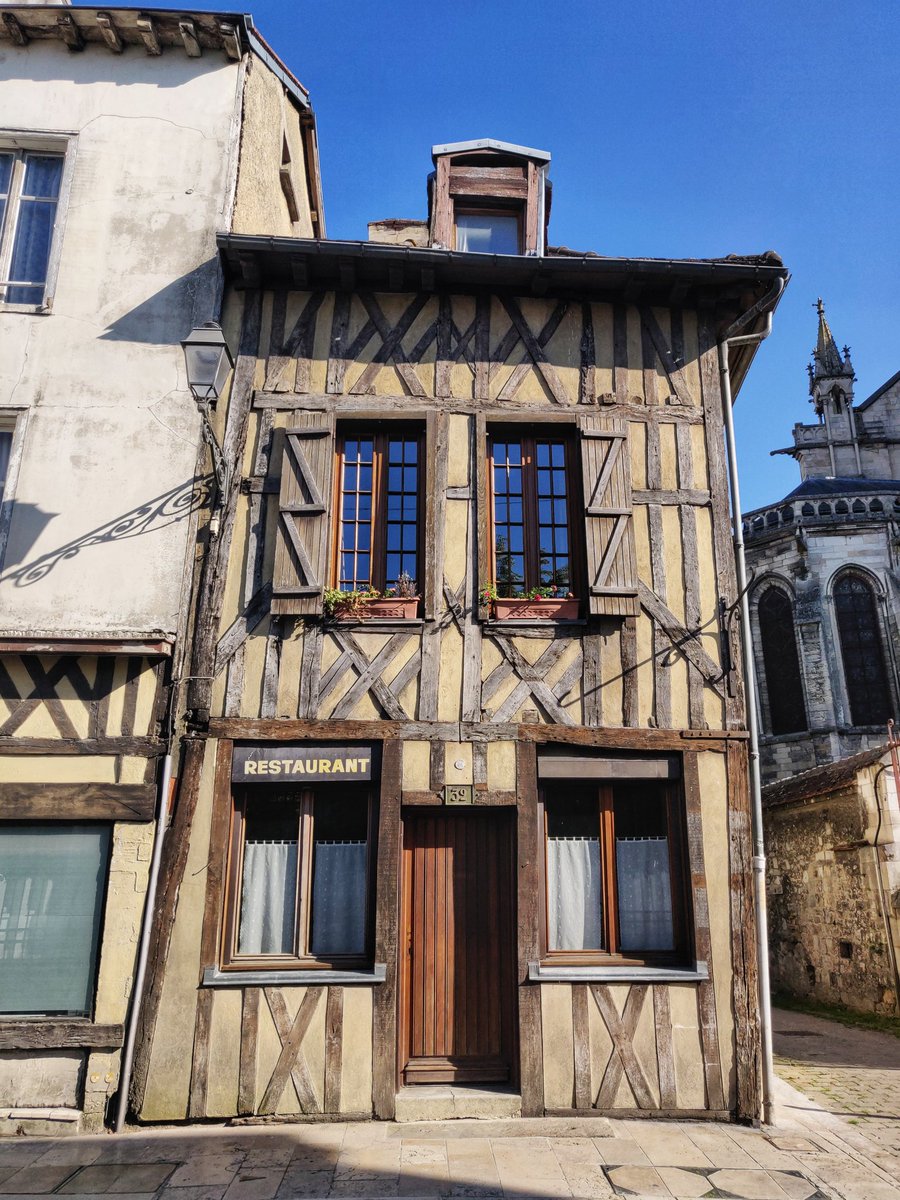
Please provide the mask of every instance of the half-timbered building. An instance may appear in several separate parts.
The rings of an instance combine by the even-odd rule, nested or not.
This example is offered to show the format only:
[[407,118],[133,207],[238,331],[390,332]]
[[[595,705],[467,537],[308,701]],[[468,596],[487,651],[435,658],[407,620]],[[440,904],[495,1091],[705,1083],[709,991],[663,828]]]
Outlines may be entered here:
[[237,366],[215,417],[234,472],[197,592],[180,784],[160,893],[132,1102],[142,1121],[218,1118],[628,1113],[758,1118],[760,1081],[745,719],[724,456],[721,369],[738,389],[755,347],[735,346],[720,365],[719,342],[730,325],[759,330],[786,274],[776,255],[699,260],[627,260],[546,247],[549,154],[498,142],[436,146],[427,220],[375,222],[369,243],[227,235],[219,239],[229,283],[225,319]]

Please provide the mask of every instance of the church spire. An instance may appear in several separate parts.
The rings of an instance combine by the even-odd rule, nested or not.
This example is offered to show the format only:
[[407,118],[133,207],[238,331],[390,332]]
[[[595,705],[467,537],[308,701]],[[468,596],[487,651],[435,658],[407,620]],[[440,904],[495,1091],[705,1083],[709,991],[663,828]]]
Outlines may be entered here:
[[815,376],[837,376],[844,373],[844,363],[838,349],[833,335],[825,315],[823,299],[819,298],[816,305],[818,314],[818,328],[817,345],[814,352],[815,370]]

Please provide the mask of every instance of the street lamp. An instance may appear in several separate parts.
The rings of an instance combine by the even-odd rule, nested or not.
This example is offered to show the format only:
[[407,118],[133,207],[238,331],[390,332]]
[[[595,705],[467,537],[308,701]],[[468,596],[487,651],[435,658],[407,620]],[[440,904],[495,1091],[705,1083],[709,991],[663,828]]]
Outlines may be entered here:
[[189,387],[199,408],[203,405],[214,408],[234,363],[221,328],[217,322],[210,321],[201,326],[194,328],[181,344],[184,352]]
[[[210,450],[217,487],[215,509],[222,508],[230,479],[230,469],[209,418],[210,409],[214,408],[234,363],[220,326],[211,321],[193,329],[181,344],[184,352],[188,384],[201,418],[201,433]],[[214,530],[218,531],[218,512],[213,514]]]

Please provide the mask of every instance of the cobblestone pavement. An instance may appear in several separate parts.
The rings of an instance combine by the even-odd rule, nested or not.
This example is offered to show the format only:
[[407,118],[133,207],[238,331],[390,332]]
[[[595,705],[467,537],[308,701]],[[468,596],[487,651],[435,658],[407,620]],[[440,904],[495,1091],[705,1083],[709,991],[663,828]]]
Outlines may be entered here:
[[776,1069],[781,1078],[822,1107],[825,1111],[840,1117],[879,1148],[900,1158],[900,1039],[889,1034],[847,1027],[835,1022],[786,1010],[775,1010],[773,1016]]
[[303,1200],[329,1197],[365,1200],[380,1198],[478,1200],[537,1200],[542,1197],[733,1198],[740,1200],[896,1200],[900,1192],[900,1159],[852,1141],[860,1135],[782,1084],[784,1094],[775,1128],[756,1130],[708,1122],[584,1119],[437,1122],[425,1125],[353,1124],[295,1124],[282,1126],[173,1128],[55,1139],[20,1137],[0,1141],[0,1197],[64,1196],[74,1200],[106,1194],[124,1200]]

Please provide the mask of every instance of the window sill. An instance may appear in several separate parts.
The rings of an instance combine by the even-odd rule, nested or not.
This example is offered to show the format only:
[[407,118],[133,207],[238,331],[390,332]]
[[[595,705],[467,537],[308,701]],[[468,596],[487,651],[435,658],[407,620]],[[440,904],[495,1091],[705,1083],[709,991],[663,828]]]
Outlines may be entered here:
[[386,963],[376,963],[372,969],[350,969],[270,970],[222,971],[215,967],[206,967],[203,972],[202,987],[284,986],[378,984],[385,982],[386,974]]
[[690,983],[708,980],[709,976],[706,962],[697,962],[694,968],[683,968],[640,966],[605,966],[601,965],[579,966],[552,966],[530,961],[528,969],[528,982],[604,982],[611,983],[634,982],[663,983]]
[[16,313],[26,315],[31,315],[50,316],[52,311],[50,307],[45,305],[33,305],[9,304],[0,300],[0,312],[5,313]]
[[528,628],[536,628],[549,630],[559,627],[569,628],[587,626],[587,620],[583,618],[569,619],[538,618],[518,619],[505,619],[487,618],[482,620],[482,624],[485,630],[502,632],[507,629]]
[[88,1018],[0,1016],[0,1050],[69,1049],[115,1049],[123,1046],[124,1030],[122,1024],[96,1024]]
[[336,620],[328,617],[323,623],[326,628],[331,631],[347,630],[356,631],[376,628],[381,631],[396,631],[401,632],[415,630],[421,628],[426,622],[421,618],[402,619],[392,618],[344,619]]

